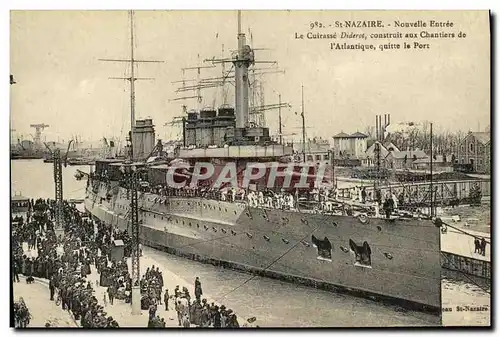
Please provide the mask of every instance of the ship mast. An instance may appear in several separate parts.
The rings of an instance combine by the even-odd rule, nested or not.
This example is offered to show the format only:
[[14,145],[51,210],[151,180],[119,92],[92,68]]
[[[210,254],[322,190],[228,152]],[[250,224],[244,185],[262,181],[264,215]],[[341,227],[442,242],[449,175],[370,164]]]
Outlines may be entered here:
[[301,103],[302,109],[301,115],[302,119],[302,138],[303,152],[302,150],[303,158],[303,162],[307,161],[306,160],[306,154],[305,156],[306,150],[306,144],[305,139],[306,135],[305,128],[305,123],[304,104],[304,89],[302,84],[301,91],[301,97],[302,105]]
[[282,123],[281,106],[281,94],[279,94],[278,113],[279,121],[279,144],[282,145],[283,138],[282,135]]
[[117,62],[123,62],[130,63],[130,77],[108,77],[111,79],[128,80],[130,83],[130,126],[131,124],[130,133],[130,160],[134,160],[133,151],[133,138],[135,123],[136,116],[135,103],[135,80],[154,80],[154,78],[150,78],[142,77],[140,78],[135,76],[135,67],[137,63],[163,63],[163,61],[155,60],[139,60],[135,59],[134,54],[134,12],[129,10],[130,26],[130,59],[99,59],[100,61]]
[[130,64],[131,68],[130,85],[130,91],[131,117],[130,115],[131,121],[131,131],[130,135],[131,153],[131,157],[133,157],[133,150],[132,146],[133,146],[132,142],[133,138],[135,123],[135,73],[134,46],[134,20],[133,22],[134,15],[133,11],[129,11],[130,23],[130,49],[131,53]]
[[433,125],[434,124],[430,123],[430,199],[430,216],[433,217],[434,215],[434,201],[433,194],[434,196],[433,177],[433,155],[434,157],[433,148]]

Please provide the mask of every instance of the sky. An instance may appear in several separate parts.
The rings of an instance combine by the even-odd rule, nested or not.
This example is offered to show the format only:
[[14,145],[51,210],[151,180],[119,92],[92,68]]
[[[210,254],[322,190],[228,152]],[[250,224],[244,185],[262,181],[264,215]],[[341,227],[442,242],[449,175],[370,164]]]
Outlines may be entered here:
[[[486,128],[490,119],[490,44],[488,11],[469,12],[321,11],[242,11],[242,28],[253,48],[267,48],[255,51],[256,59],[277,61],[284,74],[271,74],[261,78],[266,104],[278,103],[278,93],[292,108],[282,109],[284,134],[297,133],[296,140],[300,137],[301,86],[304,85],[304,107],[308,137],[330,137],[339,132],[363,132],[375,123],[375,115],[390,113],[392,122],[432,121],[437,129],[475,131]],[[43,131],[47,140],[68,139],[74,135],[95,140],[105,137],[123,137],[130,126],[129,82],[108,78],[125,76],[130,72],[126,63],[98,61],[102,58],[125,59],[130,57],[130,27],[128,11],[11,11],[10,66],[17,83],[11,87],[11,128],[26,139],[35,132],[29,124],[44,123],[50,126]],[[137,59],[164,61],[138,65],[138,77],[154,77],[155,81],[136,81],[136,118],[152,117],[156,126],[157,137],[166,140],[179,135],[178,128],[163,125],[182,113],[182,104],[195,109],[196,101],[168,101],[179,96],[174,91],[180,85],[171,83],[182,79],[182,68],[196,66],[206,58],[221,57],[223,44],[226,58],[237,46],[237,16],[235,11],[135,11],[135,53]],[[431,49],[423,51],[390,50],[385,52],[335,51],[329,49],[329,40],[295,40],[295,33],[307,33],[311,22],[330,22],[348,20],[414,21],[419,20],[451,20],[455,25],[452,31],[467,33],[466,39],[430,39]],[[278,132],[278,111],[266,111],[266,121],[273,134]],[[203,107],[221,103],[214,90],[203,92]],[[387,27],[374,30],[346,29],[325,29],[324,33],[350,31],[370,33],[395,31]],[[220,76],[220,68],[200,71],[202,77]],[[185,79],[196,79],[196,71],[185,71]],[[233,102],[233,89],[229,87],[228,104]],[[426,28],[432,32],[447,31],[442,28]],[[389,40],[372,41],[376,46]]]

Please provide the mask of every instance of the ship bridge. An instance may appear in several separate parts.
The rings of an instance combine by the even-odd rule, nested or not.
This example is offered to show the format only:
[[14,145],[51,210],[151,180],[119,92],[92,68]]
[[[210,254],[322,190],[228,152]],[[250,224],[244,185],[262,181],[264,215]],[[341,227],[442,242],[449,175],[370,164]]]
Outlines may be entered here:
[[254,145],[235,145],[223,147],[211,148],[202,148],[184,149],[182,148],[178,149],[178,157],[187,159],[192,158],[253,158],[257,159],[270,158],[276,158],[286,156],[290,156],[294,153],[292,147],[285,145],[275,144],[263,145],[258,144]]

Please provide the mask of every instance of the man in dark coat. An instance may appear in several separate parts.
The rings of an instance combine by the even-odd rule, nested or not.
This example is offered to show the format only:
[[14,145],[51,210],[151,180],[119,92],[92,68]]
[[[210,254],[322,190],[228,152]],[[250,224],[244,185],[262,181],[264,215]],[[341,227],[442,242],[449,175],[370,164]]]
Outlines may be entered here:
[[391,198],[387,197],[386,198],[383,204],[383,208],[385,212],[386,218],[389,219],[391,215],[393,207],[393,202]]
[[109,301],[111,305],[113,305],[113,301],[115,296],[115,289],[114,285],[110,285],[107,290],[108,294]]
[[195,282],[195,296],[197,301],[200,302],[200,299],[203,294],[202,291],[201,282],[199,281],[199,277],[196,277]]
[[12,267],[14,282],[20,282],[18,273],[19,275],[20,265],[18,260],[17,257],[14,261],[13,267]]
[[164,294],[164,298],[165,310],[168,311],[169,311],[168,303],[169,301],[169,296],[168,289],[166,289]]
[[480,250],[482,255],[485,256],[486,244],[486,242],[484,236],[481,240],[481,244],[480,242],[481,247],[480,247],[481,249]]
[[53,301],[54,299],[55,287],[55,283],[54,285],[55,281],[54,280],[55,276],[52,276],[50,279],[49,284],[50,296],[50,300]]
[[151,321],[155,318],[156,314],[157,307],[155,307],[157,306],[153,303],[152,302],[149,308],[149,321]]
[[219,307],[217,306],[215,306],[213,314],[213,323],[214,328],[221,328],[221,314],[219,311]]
[[480,242],[478,238],[475,238],[474,241],[475,250],[474,253],[481,253],[481,247]]

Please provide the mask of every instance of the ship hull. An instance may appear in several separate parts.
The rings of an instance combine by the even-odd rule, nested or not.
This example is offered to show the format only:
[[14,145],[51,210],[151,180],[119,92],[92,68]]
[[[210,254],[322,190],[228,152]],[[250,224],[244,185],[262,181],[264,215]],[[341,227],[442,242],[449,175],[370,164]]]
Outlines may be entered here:
[[[317,214],[251,207],[243,203],[235,203],[190,197],[162,197],[152,194],[145,193],[140,195],[140,240],[145,245],[196,260],[247,271],[258,274],[325,288],[364,294],[396,303],[414,309],[425,311],[439,315],[441,286],[440,243],[439,229],[429,221],[415,219],[391,221],[383,219],[370,219],[365,223],[354,217]],[[85,202],[86,209],[94,218],[130,231],[128,216],[130,202],[127,198],[125,189],[100,184],[95,193],[88,187]],[[350,239],[360,246],[366,241],[371,246],[371,266],[359,266],[349,245]],[[312,236],[331,242],[331,256],[325,258],[313,242]]]

